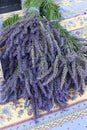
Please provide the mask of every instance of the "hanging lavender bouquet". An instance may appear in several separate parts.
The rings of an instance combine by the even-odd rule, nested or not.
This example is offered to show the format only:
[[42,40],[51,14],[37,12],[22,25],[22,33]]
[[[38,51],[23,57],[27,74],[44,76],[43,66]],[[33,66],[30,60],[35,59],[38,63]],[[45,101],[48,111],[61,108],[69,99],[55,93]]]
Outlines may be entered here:
[[21,93],[27,104],[28,101],[31,105],[34,113],[35,119],[39,117],[39,110],[47,111],[49,112],[55,103],[58,107],[63,108],[67,105],[68,100],[71,99],[70,91],[73,90],[73,98],[78,93],[82,94],[85,90],[85,81],[87,73],[87,60],[80,48],[79,50],[79,44],[82,48],[82,46],[76,38],[72,36],[64,29],[59,25],[61,24],[57,24],[57,27],[53,26],[56,24],[52,21],[48,21],[45,17],[41,17],[40,15],[33,15],[32,17],[27,16],[22,19],[23,20],[18,21],[13,25],[9,27],[8,27],[2,32],[0,42],[0,47],[4,48],[1,54],[1,59],[4,77],[5,80],[3,84],[5,89],[6,97],[5,101],[3,102],[8,102],[11,95],[13,96],[13,100],[16,104],[17,99],[20,97]]

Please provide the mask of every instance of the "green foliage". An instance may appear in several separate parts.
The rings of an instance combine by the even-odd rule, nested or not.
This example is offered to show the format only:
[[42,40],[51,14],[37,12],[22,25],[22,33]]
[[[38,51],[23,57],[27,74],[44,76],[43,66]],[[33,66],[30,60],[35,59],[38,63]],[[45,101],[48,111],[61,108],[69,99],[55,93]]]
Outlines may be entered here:
[[40,13],[40,16],[44,16],[49,20],[58,20],[61,16],[61,15],[59,11],[59,6],[54,3],[53,0],[36,0],[38,1],[32,0],[26,0],[26,3],[25,4],[27,8],[34,7],[38,9],[39,9]]
[[66,37],[66,42],[63,41],[65,45],[69,48],[69,52],[73,52],[71,51],[73,50],[77,52],[78,50],[78,46],[79,42],[77,38],[69,33],[66,29],[61,26],[60,23],[54,23],[56,22],[53,23],[52,21],[52,25],[55,27],[57,28],[55,29],[58,29],[60,33],[60,34],[62,37]]
[[6,27],[14,24],[16,21],[21,19],[21,17],[17,14],[16,14],[12,16],[7,18],[3,23],[3,27]]
[[41,5],[40,10],[41,16],[45,16],[48,20],[58,20],[61,16],[60,12],[59,11],[59,6],[54,3],[53,0],[45,0],[46,2],[43,1]]
[[27,9],[28,8],[30,7],[30,0],[26,0],[25,4]]

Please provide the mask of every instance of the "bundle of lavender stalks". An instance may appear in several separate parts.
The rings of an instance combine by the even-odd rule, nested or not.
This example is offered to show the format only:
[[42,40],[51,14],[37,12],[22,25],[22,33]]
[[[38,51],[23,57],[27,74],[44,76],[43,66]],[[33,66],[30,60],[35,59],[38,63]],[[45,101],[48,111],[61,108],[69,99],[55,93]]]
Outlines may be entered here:
[[[78,93],[83,94],[85,90],[86,79],[87,75],[87,65],[86,50],[85,52],[80,49],[84,47],[84,45],[77,38],[69,34],[66,30],[61,27],[59,23],[58,22],[55,26],[55,21],[49,21],[45,18],[47,17],[42,17],[35,15],[31,17],[27,16],[18,21],[14,24],[11,26],[9,26],[2,31],[0,41],[0,47],[3,47],[3,50],[1,52],[1,60],[4,77],[4,81],[2,85],[3,88],[4,86],[4,92],[6,93],[6,97],[3,102],[9,102],[11,95],[14,102],[15,103],[17,102],[18,98],[22,95],[25,100],[25,108],[28,101],[32,108],[32,109],[34,113],[34,119],[36,120],[39,116],[39,110],[50,112],[51,109],[54,105],[55,104],[62,109],[66,107],[68,100],[71,99],[77,95]],[[73,96],[70,95],[72,89],[73,95]]]

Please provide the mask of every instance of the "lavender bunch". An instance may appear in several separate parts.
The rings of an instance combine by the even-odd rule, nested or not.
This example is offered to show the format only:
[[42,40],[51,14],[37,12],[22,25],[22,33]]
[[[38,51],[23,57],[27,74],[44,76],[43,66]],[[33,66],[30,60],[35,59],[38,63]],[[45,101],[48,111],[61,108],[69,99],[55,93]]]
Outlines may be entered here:
[[13,101],[16,103],[17,100],[22,94],[27,104],[28,101],[32,106],[32,108],[34,113],[35,119],[39,117],[39,109],[48,111],[49,112],[55,103],[59,106],[63,108],[67,105],[68,100],[71,98],[70,91],[72,88],[73,90],[73,96],[75,96],[78,92],[82,94],[85,90],[85,82],[87,71],[87,60],[83,54],[79,49],[78,44],[74,46],[75,42],[72,41],[72,48],[68,46],[70,41],[70,38],[65,36],[64,34],[60,33],[60,27],[58,31],[48,20],[44,19],[46,18],[41,19],[37,16],[31,17],[33,18],[26,17],[23,19],[19,21],[10,27],[8,27],[3,31],[1,35],[0,46],[5,48],[3,49],[1,56],[1,61],[5,80],[4,85],[6,89],[5,90],[7,97],[6,101],[5,102],[9,101],[11,94],[13,97]]

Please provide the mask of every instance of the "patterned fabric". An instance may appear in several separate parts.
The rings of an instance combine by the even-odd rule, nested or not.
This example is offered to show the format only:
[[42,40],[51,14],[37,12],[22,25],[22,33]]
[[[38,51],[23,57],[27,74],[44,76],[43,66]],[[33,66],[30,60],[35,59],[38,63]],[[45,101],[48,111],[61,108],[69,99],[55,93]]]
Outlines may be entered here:
[[[78,95],[78,98],[77,96],[76,100],[71,101],[71,99],[68,103],[68,105],[65,109],[61,110],[55,105],[54,106],[50,113],[40,111],[40,119],[39,117],[38,121],[36,125],[33,119],[33,112],[31,108],[31,107],[24,109],[24,100],[21,98],[18,102],[16,106],[11,102],[10,102],[7,104],[1,104],[0,107],[0,130],[57,130],[62,127],[62,128],[62,130],[68,130],[68,127],[70,127],[70,130],[72,130],[74,123],[75,122],[75,126],[76,125],[80,124],[79,126],[79,128],[81,124],[81,127],[85,128],[85,127],[87,124],[87,120],[84,120],[86,116],[87,116],[87,88],[83,96]],[[83,123],[79,121],[83,119],[83,121],[84,119]],[[69,125],[70,122],[73,125]],[[66,129],[63,129],[65,126],[66,126]],[[85,130],[86,129],[81,129],[81,130]],[[75,120],[76,120],[77,120],[76,123]],[[83,124],[84,122],[84,126]]]
[[[55,105],[53,109],[52,109],[50,113],[40,111],[40,117],[38,120],[37,124],[36,125],[33,119],[33,112],[31,108],[31,107],[24,109],[24,101],[22,97],[18,102],[16,106],[11,102],[10,102],[6,104],[1,104],[0,107],[0,130],[72,130],[76,129],[83,130],[87,130],[87,88],[83,96],[78,95],[78,96],[75,100],[71,101],[71,99],[68,103],[68,107],[63,110],[59,110]],[[61,21],[61,25],[65,28],[71,33],[77,35],[77,37],[85,37],[84,32],[84,27],[87,21],[87,0],[61,0],[61,2],[58,0],[53,0],[57,3],[60,4],[61,8],[62,15],[64,19]],[[3,19],[6,19],[9,15],[13,15],[15,13],[17,13],[21,15],[21,16],[23,15],[22,11],[18,11],[13,13],[8,14],[0,15],[0,20],[2,23]],[[0,25],[2,25],[1,23]],[[1,81],[1,77],[0,79]]]

